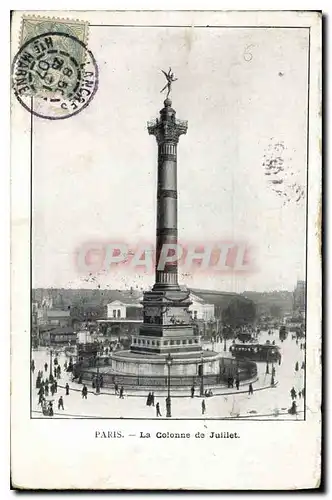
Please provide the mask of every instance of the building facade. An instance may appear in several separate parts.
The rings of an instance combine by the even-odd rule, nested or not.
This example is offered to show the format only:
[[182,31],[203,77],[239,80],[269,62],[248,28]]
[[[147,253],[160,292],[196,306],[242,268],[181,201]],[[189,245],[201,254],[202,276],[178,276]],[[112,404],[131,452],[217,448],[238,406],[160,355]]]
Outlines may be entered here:
[[299,279],[293,293],[293,311],[299,313],[302,315],[306,314],[305,313],[306,305],[306,282]]
[[190,296],[191,304],[189,308],[193,320],[200,320],[207,321],[214,320],[215,316],[215,308],[214,304],[207,303],[201,298],[191,293]]
[[115,300],[107,304],[107,319],[143,319],[142,305],[139,300],[133,300],[128,303],[127,299],[125,303],[119,300]]

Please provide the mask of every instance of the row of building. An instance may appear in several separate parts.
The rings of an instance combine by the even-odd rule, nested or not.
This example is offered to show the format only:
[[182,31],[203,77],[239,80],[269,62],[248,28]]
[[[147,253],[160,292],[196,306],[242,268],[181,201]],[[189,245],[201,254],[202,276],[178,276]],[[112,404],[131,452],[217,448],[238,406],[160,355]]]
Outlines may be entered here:
[[[98,295],[86,298],[80,296],[78,301],[74,301],[69,298],[59,300],[59,294],[53,295],[49,292],[44,292],[41,296],[37,294],[32,304],[32,336],[34,344],[48,345],[54,343],[72,344],[76,342],[78,332],[87,330],[100,332],[104,335],[115,335],[136,333],[143,318],[142,295],[129,291],[107,291],[107,296]],[[226,292],[197,289],[192,289],[190,293],[191,304],[190,309],[193,320],[196,324],[201,336],[221,334],[223,324],[245,324],[252,323],[257,319],[255,305],[252,300],[238,294]],[[305,281],[298,281],[293,294],[293,310],[289,312],[288,316],[300,316],[304,319],[305,311]]]
[[[96,328],[104,334],[110,334],[121,331],[129,334],[138,329],[139,325],[143,320],[142,296],[131,294],[127,292],[114,291],[113,300],[105,299],[95,304],[91,301],[87,301],[83,304],[77,305],[68,305],[59,309],[58,304],[54,304],[52,297],[46,296],[40,301],[33,301],[32,306],[32,333],[35,343],[47,345],[52,341],[72,343],[76,341],[77,333],[84,327]],[[197,289],[193,289],[190,294],[191,304],[190,309],[193,321],[197,323],[201,334],[212,333],[213,328],[215,334],[220,329],[223,312],[230,306],[237,304],[242,311],[244,305],[252,302],[238,294]],[[80,309],[80,315],[77,314]]]

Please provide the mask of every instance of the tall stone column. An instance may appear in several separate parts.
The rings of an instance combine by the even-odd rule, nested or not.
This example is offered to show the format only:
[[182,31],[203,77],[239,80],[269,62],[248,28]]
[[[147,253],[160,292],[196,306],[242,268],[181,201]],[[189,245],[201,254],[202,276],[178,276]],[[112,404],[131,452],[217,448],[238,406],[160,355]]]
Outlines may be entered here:
[[160,112],[160,118],[152,122],[148,123],[148,132],[156,137],[158,145],[158,177],[157,200],[157,218],[156,241],[156,272],[154,290],[179,290],[178,279],[178,267],[176,261],[165,263],[165,265],[158,269],[159,260],[162,252],[166,255],[174,255],[176,246],[178,234],[177,227],[177,146],[180,135],[187,133],[187,122],[176,119],[176,111],[171,107],[172,103],[170,99],[164,100],[164,107]]
[[144,292],[142,301],[143,309],[143,321],[139,331],[139,336],[132,336],[131,353],[162,355],[162,357],[168,354],[179,356],[201,352],[202,348],[199,336],[195,334],[189,308],[191,303],[189,290],[178,285],[178,272],[177,259],[173,258],[172,262],[166,262],[162,269],[158,266],[161,253],[167,254],[172,248],[175,253],[178,235],[177,226],[177,147],[180,135],[187,133],[187,122],[176,119],[176,114],[172,106],[171,100],[167,98],[164,102],[164,106],[160,113],[160,117],[153,121],[148,123],[148,133],[156,137],[158,148],[158,174],[157,207],[156,250],[156,270],[155,283],[151,291]]

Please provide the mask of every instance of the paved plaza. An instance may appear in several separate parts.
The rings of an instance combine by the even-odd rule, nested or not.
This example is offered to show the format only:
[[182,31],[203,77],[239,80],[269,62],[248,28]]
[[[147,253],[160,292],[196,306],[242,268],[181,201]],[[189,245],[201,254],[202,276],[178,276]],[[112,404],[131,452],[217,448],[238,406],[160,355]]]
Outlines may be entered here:
[[[279,340],[278,331],[274,330],[272,336],[263,331],[259,337],[259,342],[263,343],[267,340],[274,341],[281,347],[282,361],[281,365],[274,364],[276,370],[275,387],[271,387],[271,365],[270,373],[266,374],[266,363],[257,363],[258,369],[258,381],[253,383],[254,395],[248,395],[248,384],[241,384],[239,390],[222,388],[213,397],[205,398],[206,412],[202,417],[201,404],[203,399],[198,396],[191,398],[189,392],[187,396],[182,392],[172,391],[172,419],[188,418],[193,419],[210,418],[233,419],[261,419],[266,420],[275,419],[300,420],[304,418],[304,399],[299,397],[299,393],[304,387],[304,380],[305,370],[301,368],[305,355],[305,350],[300,348],[301,341],[297,343],[290,335],[282,344]],[[124,393],[124,400],[114,394],[112,388],[103,388],[101,394],[97,393],[89,386],[87,399],[82,399],[81,390],[83,386],[71,381],[71,373],[66,373],[63,366],[67,358],[63,352],[57,357],[62,369],[61,377],[58,381],[58,390],[54,397],[50,396],[46,400],[54,400],[54,418],[157,418],[155,407],[145,405],[148,390],[145,392],[132,390]],[[44,362],[49,363],[49,353],[48,349],[32,351],[35,364],[35,371],[32,377],[32,418],[51,418],[44,417],[38,404],[38,391],[35,387],[35,380],[39,369],[44,371]],[[166,416],[166,407],[165,402],[166,392],[160,393],[155,392],[155,404],[159,401],[162,417]],[[288,410],[291,406],[292,401],[290,393],[293,386],[297,393],[296,403],[298,411],[298,415],[289,415]],[[224,345],[223,343],[205,344],[203,348],[223,353]],[[58,398],[63,395],[64,405],[64,410],[58,410]],[[70,393],[66,397],[64,386],[68,381],[70,388]],[[295,370],[295,363],[298,362],[299,370]],[[227,351],[230,345],[230,340],[227,344]]]

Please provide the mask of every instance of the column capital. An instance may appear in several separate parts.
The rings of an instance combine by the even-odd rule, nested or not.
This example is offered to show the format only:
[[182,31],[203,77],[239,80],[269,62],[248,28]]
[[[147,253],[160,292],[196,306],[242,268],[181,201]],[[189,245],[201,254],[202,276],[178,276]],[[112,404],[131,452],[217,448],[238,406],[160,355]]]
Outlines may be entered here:
[[170,120],[161,120],[157,119],[153,121],[148,122],[147,126],[149,135],[154,135],[156,138],[158,144],[162,144],[166,142],[178,143],[180,135],[186,134],[188,126],[187,121],[176,119],[174,118]]

